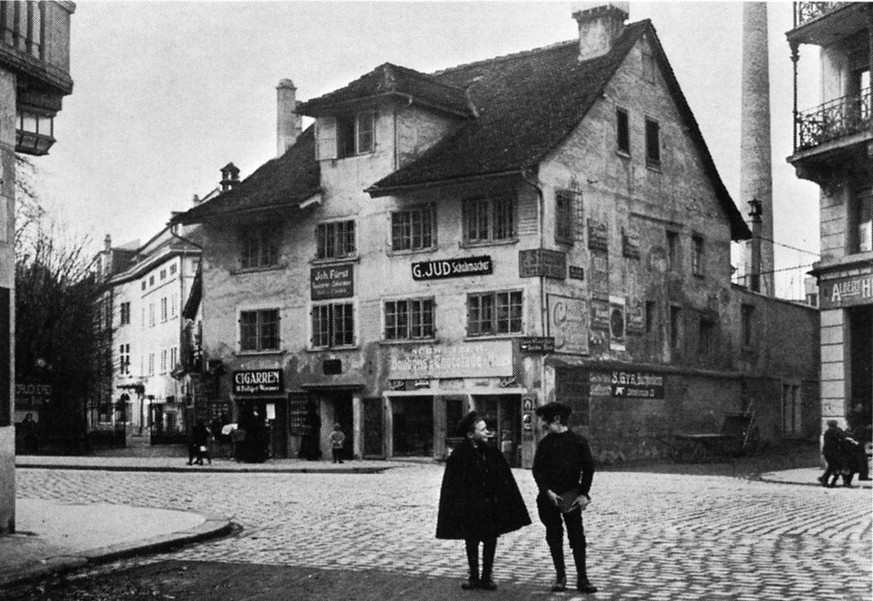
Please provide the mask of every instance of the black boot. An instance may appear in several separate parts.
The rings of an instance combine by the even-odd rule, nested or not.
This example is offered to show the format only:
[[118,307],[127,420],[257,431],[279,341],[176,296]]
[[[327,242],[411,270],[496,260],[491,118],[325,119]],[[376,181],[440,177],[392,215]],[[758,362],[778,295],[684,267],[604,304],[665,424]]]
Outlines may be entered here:
[[556,544],[548,543],[556,574],[556,581],[552,588],[552,592],[561,592],[566,590],[566,572],[564,560],[563,541]]
[[484,540],[482,547],[482,571],[479,583],[479,588],[486,590],[496,590],[497,587],[492,578],[492,572],[497,540],[496,537]]
[[584,545],[580,545],[573,549],[574,562],[575,562],[577,574],[577,591],[585,593],[595,593],[598,589],[590,583],[587,577],[586,554],[586,549]]
[[469,590],[479,588],[479,584],[478,547],[479,545],[478,540],[466,539],[465,543],[468,562],[469,574],[468,580],[461,585],[464,590]]

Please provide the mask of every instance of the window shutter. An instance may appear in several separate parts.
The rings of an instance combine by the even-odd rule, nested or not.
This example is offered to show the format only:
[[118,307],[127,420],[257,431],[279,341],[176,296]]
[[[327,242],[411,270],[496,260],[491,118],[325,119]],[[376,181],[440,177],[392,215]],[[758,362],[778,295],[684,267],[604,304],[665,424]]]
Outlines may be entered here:
[[336,119],[333,117],[321,117],[316,120],[316,136],[317,140],[316,147],[316,160],[337,159],[337,130]]

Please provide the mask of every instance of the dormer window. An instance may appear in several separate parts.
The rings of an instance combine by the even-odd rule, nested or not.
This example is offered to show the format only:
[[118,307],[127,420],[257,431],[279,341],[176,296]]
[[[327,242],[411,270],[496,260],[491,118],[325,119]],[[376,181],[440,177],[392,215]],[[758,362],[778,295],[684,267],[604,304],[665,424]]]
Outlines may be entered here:
[[373,152],[374,146],[375,113],[371,111],[367,111],[356,114],[338,117],[336,121],[337,127],[338,157],[340,158]]

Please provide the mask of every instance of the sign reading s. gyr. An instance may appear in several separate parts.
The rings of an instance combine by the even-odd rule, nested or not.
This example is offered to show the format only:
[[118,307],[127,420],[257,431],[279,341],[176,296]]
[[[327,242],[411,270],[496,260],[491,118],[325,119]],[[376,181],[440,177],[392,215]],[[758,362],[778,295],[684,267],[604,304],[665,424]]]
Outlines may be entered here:
[[233,393],[236,395],[258,395],[279,393],[283,391],[282,374],[282,369],[261,369],[257,370],[245,370],[233,372]]

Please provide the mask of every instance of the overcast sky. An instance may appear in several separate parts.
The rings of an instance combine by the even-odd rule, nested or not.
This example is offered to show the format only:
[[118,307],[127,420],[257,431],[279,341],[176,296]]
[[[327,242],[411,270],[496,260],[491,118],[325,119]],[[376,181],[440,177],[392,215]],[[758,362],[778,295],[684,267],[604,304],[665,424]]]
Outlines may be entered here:
[[[48,157],[36,159],[46,206],[77,235],[90,235],[96,250],[107,232],[118,245],[138,238],[144,243],[164,225],[172,212],[190,208],[193,194],[204,194],[217,185],[220,167],[233,160],[244,177],[275,155],[276,84],[284,77],[295,81],[298,99],[306,100],[336,89],[387,61],[425,72],[572,39],[578,32],[571,14],[579,2],[257,2],[79,2],[72,19],[72,75],[76,86],[55,121],[56,144]],[[630,20],[651,19],[698,122],[724,182],[743,213],[747,210],[739,194],[739,147],[742,5],[734,2],[631,2]],[[792,70],[785,33],[792,25],[791,2],[770,2],[769,8],[773,168],[776,241],[818,252],[818,187],[798,179],[784,158],[791,153]],[[817,55],[811,47],[801,47],[800,67],[808,80],[800,89],[801,110],[818,104]],[[776,268],[811,263],[815,257],[777,247]]]

